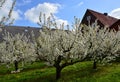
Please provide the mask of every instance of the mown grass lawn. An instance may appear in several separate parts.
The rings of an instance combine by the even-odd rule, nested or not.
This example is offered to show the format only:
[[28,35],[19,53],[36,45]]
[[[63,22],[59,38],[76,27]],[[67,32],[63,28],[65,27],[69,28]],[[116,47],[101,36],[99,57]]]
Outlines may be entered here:
[[[62,70],[62,74],[61,79],[58,80],[58,82],[120,82],[120,65],[119,63],[115,63],[111,65],[109,65],[103,66],[99,65],[97,70],[93,70],[92,67],[92,62],[86,61],[88,62],[83,62],[72,65],[67,67]],[[39,63],[41,62],[36,62],[31,65],[27,65],[25,69],[24,67],[24,70],[19,73],[15,74],[11,74],[10,71],[11,70],[12,70],[14,69],[12,68],[9,70],[3,65],[0,66],[0,82],[56,82],[55,77],[55,69],[54,67],[50,67],[46,66],[43,62]]]

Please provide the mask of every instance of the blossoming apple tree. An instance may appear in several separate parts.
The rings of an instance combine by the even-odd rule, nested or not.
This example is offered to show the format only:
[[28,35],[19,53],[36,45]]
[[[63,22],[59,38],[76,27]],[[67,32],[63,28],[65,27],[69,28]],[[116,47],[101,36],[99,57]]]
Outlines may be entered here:
[[85,51],[86,50],[88,51],[85,53],[89,54],[89,56],[93,61],[93,69],[96,69],[97,68],[96,65],[97,62],[105,64],[106,63],[113,61],[118,57],[120,56],[119,52],[120,50],[120,31],[116,32],[113,30],[111,30],[106,27],[100,29],[100,26],[99,28],[96,22],[94,26],[84,26],[83,29],[84,27],[83,33],[84,31],[83,35],[84,34],[83,38],[85,47]]
[[23,34],[21,35],[22,34],[17,34],[13,35],[7,32],[3,35],[3,37],[4,41],[0,43],[1,52],[0,50],[1,56],[1,63],[8,64],[6,65],[14,64],[16,72],[18,70],[18,66],[19,62],[22,62],[23,67],[25,65],[23,64],[33,61],[35,61],[36,58],[34,45],[30,40],[30,39]]
[[[88,55],[83,52],[85,51],[84,48],[86,46],[82,45],[83,42],[81,38],[82,35],[80,29],[79,24],[80,26],[80,20],[77,18],[75,18],[75,23],[73,24],[73,28],[75,28],[71,31],[67,25],[67,28],[69,29],[65,30],[65,28],[64,24],[60,25],[60,27],[57,26],[55,21],[52,21],[52,23],[48,20],[49,21],[45,23],[41,23],[43,24],[42,27],[43,27],[41,31],[40,30],[40,35],[37,41],[36,42],[37,46],[36,44],[37,54],[38,54],[40,59],[45,61],[49,62],[49,65],[51,65],[55,67],[56,69],[56,79],[59,79],[61,75],[61,70],[65,67],[69,65],[71,65],[75,63],[80,62],[85,60],[87,56]],[[49,28],[48,23],[51,23],[52,28],[54,26],[55,29]]]

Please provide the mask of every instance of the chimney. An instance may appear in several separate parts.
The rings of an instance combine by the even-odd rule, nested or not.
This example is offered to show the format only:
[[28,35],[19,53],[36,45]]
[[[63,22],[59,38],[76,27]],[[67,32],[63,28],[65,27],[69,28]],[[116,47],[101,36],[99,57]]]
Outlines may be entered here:
[[107,14],[109,13],[104,13],[105,16],[109,15]]

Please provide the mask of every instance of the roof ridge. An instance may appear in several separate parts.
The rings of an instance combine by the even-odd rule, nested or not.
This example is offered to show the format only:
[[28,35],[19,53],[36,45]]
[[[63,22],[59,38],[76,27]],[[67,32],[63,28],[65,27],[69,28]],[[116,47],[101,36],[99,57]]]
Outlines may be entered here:
[[[105,16],[104,13],[100,13],[100,12],[89,9],[87,9],[88,11],[100,14]],[[110,16],[108,17],[113,18],[119,20],[118,18],[113,17],[109,15],[106,16]]]
[[108,15],[107,16],[102,13],[89,9],[87,9],[87,11],[94,15],[97,19],[98,18],[99,21],[105,25],[111,26],[112,24],[119,20],[119,19],[116,18]]

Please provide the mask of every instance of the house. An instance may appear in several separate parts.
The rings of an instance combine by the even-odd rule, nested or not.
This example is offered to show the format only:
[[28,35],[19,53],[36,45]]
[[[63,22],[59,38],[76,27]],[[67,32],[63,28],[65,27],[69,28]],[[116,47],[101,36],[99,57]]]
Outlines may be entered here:
[[115,18],[110,16],[106,13],[101,13],[88,9],[87,10],[81,22],[81,24],[89,25],[93,25],[95,22],[96,20],[97,22],[97,24],[101,27],[110,27],[108,28],[113,29],[117,31],[120,30],[119,28],[120,24],[120,19]]

